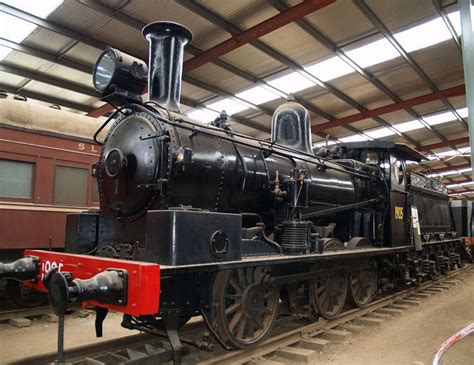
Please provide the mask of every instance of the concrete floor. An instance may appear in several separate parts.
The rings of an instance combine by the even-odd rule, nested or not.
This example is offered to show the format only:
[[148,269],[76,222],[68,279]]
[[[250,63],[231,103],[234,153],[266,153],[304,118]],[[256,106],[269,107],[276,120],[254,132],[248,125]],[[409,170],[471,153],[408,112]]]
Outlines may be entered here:
[[[332,365],[347,364],[356,365],[395,364],[426,365],[431,364],[433,356],[436,350],[444,341],[455,333],[474,321],[474,277],[451,288],[422,301],[420,306],[405,311],[403,315],[387,321],[379,328],[365,329],[361,334],[355,334],[352,340],[347,343],[330,346],[327,352],[321,355],[317,364]],[[474,364],[474,334],[460,341],[446,353],[442,360],[442,364]]]
[[[452,288],[423,301],[420,307],[408,310],[402,316],[386,321],[380,328],[366,329],[360,334],[356,334],[349,342],[330,346],[325,353],[320,354],[317,364],[356,364],[372,365],[379,364],[429,364],[436,349],[443,341],[463,327],[474,321],[474,278],[462,282]],[[15,328],[5,323],[0,323],[0,364],[7,364],[13,360],[48,352],[54,351],[56,344],[56,324],[47,323],[41,320],[34,320],[31,327],[23,328]],[[100,341],[95,336],[93,314],[82,318],[76,313],[66,318],[65,343],[66,347],[83,345]],[[474,336],[470,336],[450,350],[443,359],[443,364],[474,364]],[[104,340],[132,334],[134,332],[120,327],[121,314],[111,313],[104,323]]]
[[[0,323],[0,364],[7,364],[13,361],[38,354],[51,352],[56,350],[57,342],[57,323],[48,323],[40,319],[32,320],[32,324],[30,327],[16,328],[6,323]],[[80,316],[78,312],[66,316],[65,325],[65,348],[85,345],[124,336],[131,335],[138,332],[125,329],[120,326],[122,315],[118,313],[109,313],[104,323],[104,330],[103,337],[99,339],[95,337],[95,315],[93,311],[87,311],[88,315],[84,317]]]

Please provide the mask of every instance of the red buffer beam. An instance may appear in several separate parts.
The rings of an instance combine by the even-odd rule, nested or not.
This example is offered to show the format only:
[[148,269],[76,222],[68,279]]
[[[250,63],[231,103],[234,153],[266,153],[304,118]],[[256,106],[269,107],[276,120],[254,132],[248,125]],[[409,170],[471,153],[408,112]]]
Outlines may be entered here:
[[[190,59],[183,64],[183,72],[187,73],[224,55],[234,50],[260,38],[265,35],[285,26],[335,2],[335,0],[306,0],[301,3],[264,21],[245,31],[239,34],[234,35],[229,39],[217,45]],[[86,114],[91,117],[99,117],[109,112],[113,109],[110,105],[106,104]]]
[[365,119],[374,117],[414,106],[449,97],[459,96],[465,94],[465,84],[441,90],[433,93],[423,95],[381,107],[369,110],[342,118],[319,124],[312,127],[312,132],[315,133],[328,129],[340,126],[348,125],[348,124]]

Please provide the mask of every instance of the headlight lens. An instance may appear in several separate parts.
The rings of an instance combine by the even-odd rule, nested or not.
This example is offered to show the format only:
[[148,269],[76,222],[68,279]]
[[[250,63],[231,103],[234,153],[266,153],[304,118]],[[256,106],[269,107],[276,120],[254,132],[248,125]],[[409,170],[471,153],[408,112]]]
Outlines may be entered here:
[[95,88],[99,91],[103,91],[110,86],[112,80],[116,70],[117,64],[117,58],[113,50],[110,49],[103,52],[96,64],[94,72],[93,80]]

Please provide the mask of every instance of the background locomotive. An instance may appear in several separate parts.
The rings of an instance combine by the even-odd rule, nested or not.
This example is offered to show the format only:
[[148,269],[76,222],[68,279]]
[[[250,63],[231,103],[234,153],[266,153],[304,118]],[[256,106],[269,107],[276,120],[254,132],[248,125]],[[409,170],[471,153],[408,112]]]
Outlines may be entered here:
[[[109,121],[113,123],[104,141],[101,156],[93,171],[98,180],[101,212],[68,215],[66,254],[53,254],[29,250],[22,262],[0,265],[0,275],[26,280],[27,285],[49,289],[53,308],[60,313],[71,299],[125,312],[123,326],[158,334],[165,328],[174,349],[179,353],[180,345],[176,329],[192,316],[201,314],[216,339],[226,348],[243,348],[256,345],[267,336],[280,313],[332,318],[338,315],[346,303],[363,308],[381,290],[401,283],[409,285],[458,267],[468,255],[462,239],[457,238],[452,223],[446,187],[434,180],[406,171],[406,160],[419,161],[424,157],[406,145],[378,141],[346,144],[312,150],[309,115],[304,107],[290,100],[275,111],[272,123],[272,141],[265,141],[240,135],[230,130],[224,113],[209,125],[197,124],[178,112],[183,50],[192,37],[187,29],[175,23],[157,22],[144,27],[143,33],[150,43],[149,76],[149,102],[143,103],[139,95],[146,82],[147,67],[144,62],[112,49],[105,50],[95,66],[94,83],[106,100],[122,105],[96,133],[96,140]],[[106,312],[99,310],[99,323]]]

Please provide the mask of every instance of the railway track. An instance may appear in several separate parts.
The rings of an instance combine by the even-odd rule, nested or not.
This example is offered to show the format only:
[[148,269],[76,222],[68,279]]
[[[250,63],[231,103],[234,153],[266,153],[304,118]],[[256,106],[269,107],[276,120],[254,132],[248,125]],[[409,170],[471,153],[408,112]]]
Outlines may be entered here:
[[[190,354],[183,357],[183,363],[222,364],[257,364],[261,363],[272,364],[289,362],[310,363],[316,360],[318,354],[331,342],[343,342],[365,327],[378,326],[387,318],[402,315],[405,310],[420,305],[424,299],[450,288],[461,280],[468,279],[474,274],[474,265],[465,265],[464,267],[435,280],[423,283],[418,286],[383,296],[371,302],[367,307],[346,310],[338,318],[331,320],[320,320],[311,324],[296,322],[280,321],[275,327],[270,338],[254,349],[246,350],[225,351],[217,344],[214,352],[193,349]],[[67,363],[76,365],[91,364],[97,365],[110,364],[154,364],[172,361],[172,351],[167,341],[144,333],[65,350]],[[202,338],[204,324],[200,321],[186,325],[180,333],[183,338]],[[27,358],[13,363],[18,365],[29,364],[47,364],[54,361],[57,353],[49,353]]]
[[28,317],[39,316],[48,314],[52,313],[50,308],[47,304],[46,306],[42,306],[31,308],[9,309],[4,310],[0,311],[0,322],[5,321],[16,318]]
[[[4,322],[10,320],[10,319],[21,318],[38,317],[44,315],[52,314],[51,306],[47,305],[42,306],[27,308],[10,309],[0,310],[0,322]],[[77,304],[72,304],[69,308],[70,312],[81,308],[81,306]]]

